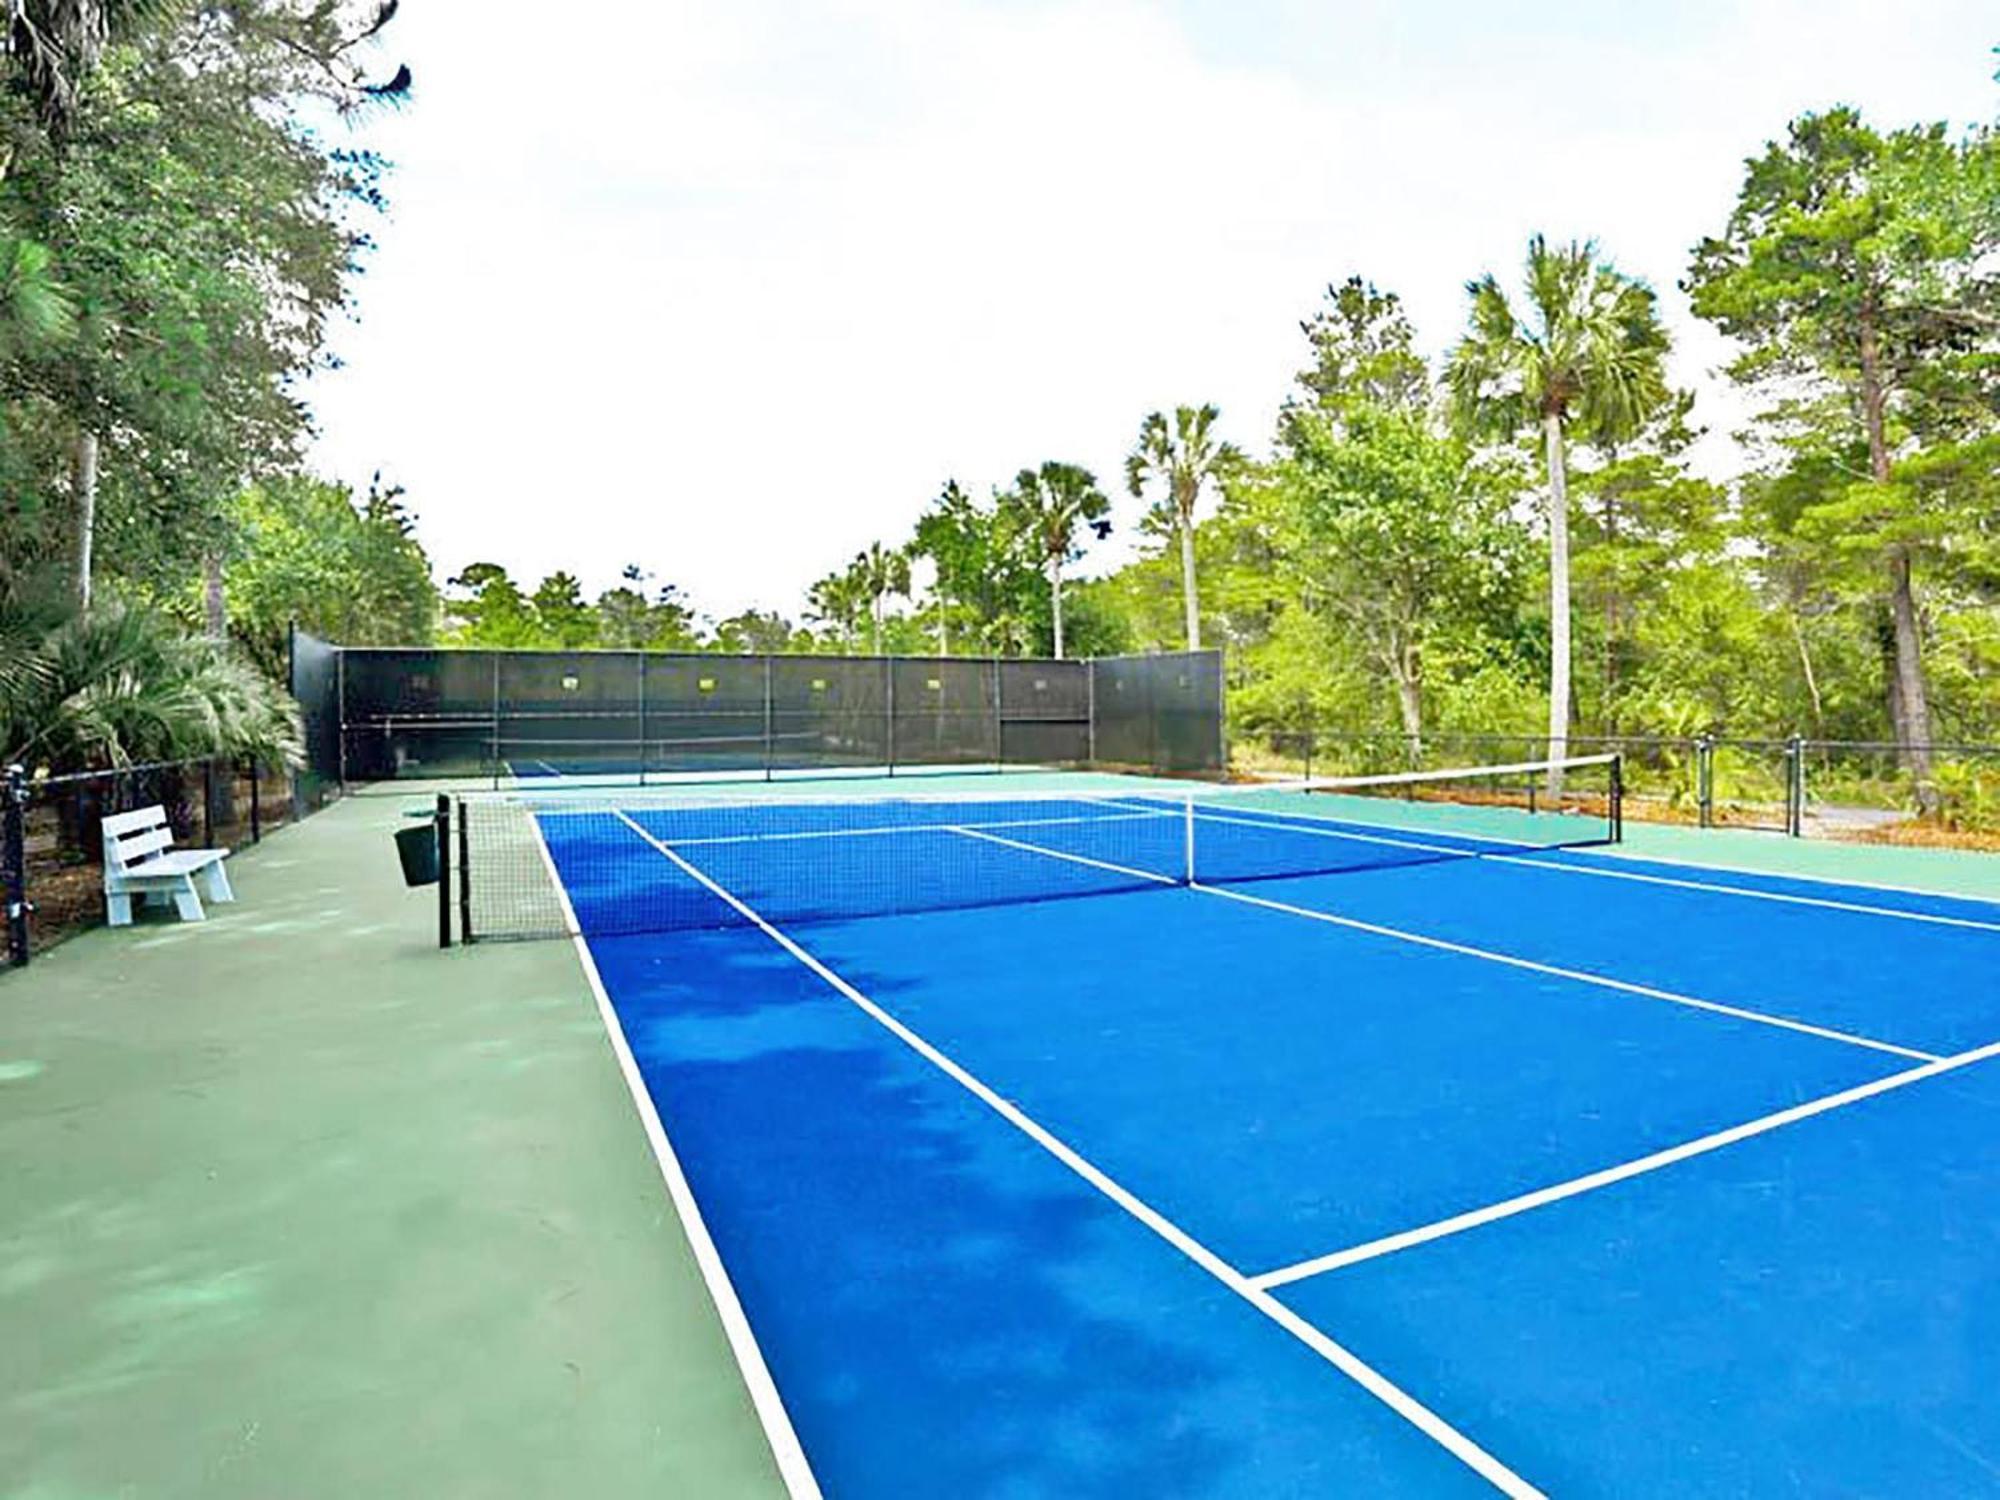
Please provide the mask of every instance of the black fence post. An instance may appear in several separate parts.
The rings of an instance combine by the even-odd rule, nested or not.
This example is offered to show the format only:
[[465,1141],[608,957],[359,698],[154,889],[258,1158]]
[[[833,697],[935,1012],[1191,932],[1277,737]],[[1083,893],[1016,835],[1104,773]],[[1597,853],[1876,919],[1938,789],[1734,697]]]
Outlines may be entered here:
[[25,816],[28,795],[24,767],[10,764],[4,771],[4,789],[0,789],[0,880],[4,880],[4,894],[9,965],[24,968],[30,960],[26,871]]
[[248,764],[250,812],[250,836],[252,845],[261,843],[261,810],[260,791],[261,767],[254,757]]
[[453,888],[451,870],[451,803],[449,795],[440,793],[437,797],[434,823],[438,860],[438,935],[440,949],[449,949],[452,945]]
[[1696,765],[1696,784],[1699,828],[1707,829],[1714,826],[1714,742],[1712,736],[1702,735],[1695,741]]

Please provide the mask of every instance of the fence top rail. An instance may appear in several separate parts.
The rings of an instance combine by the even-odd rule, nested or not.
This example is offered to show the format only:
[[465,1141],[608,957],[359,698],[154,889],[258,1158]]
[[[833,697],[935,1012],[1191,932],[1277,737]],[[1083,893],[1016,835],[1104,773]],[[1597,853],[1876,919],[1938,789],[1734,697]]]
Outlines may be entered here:
[[[572,659],[599,657],[614,658],[720,662],[927,663],[989,667],[996,664],[1039,666],[1085,667],[1095,662],[1164,659],[1191,654],[1182,652],[1098,658],[918,653],[785,652],[741,653],[669,650],[640,647],[580,647],[576,648],[459,646],[345,646],[333,644],[330,649],[344,656],[429,656],[447,658],[477,658],[486,657]],[[1192,655],[1201,656],[1219,655],[1205,650]]]
[[172,771],[228,766],[239,770],[250,762],[249,756],[218,755],[172,762],[154,762],[45,776],[27,775],[24,779],[30,790],[79,785],[87,783],[115,780],[130,776]]
[[[1795,743],[1808,750],[1851,750],[1886,753],[1914,750],[1955,754],[2000,755],[2000,743],[1932,741],[1906,747],[1894,742],[1780,737],[1741,737],[1721,735],[1572,734],[1563,737],[1569,745],[1670,745],[1691,747],[1706,743],[1716,748],[1785,749]],[[1538,743],[1548,740],[1545,732],[1430,731],[1415,733],[1389,730],[1297,729],[1279,727],[1250,730],[1245,732],[1275,737],[1310,737],[1338,741]]]
[[1905,747],[1889,741],[1853,741],[1808,739],[1801,742],[1806,749],[1858,750],[1875,753],[1897,753],[1906,749],[1953,754],[2000,755],[2000,743],[1960,742],[1931,742]]

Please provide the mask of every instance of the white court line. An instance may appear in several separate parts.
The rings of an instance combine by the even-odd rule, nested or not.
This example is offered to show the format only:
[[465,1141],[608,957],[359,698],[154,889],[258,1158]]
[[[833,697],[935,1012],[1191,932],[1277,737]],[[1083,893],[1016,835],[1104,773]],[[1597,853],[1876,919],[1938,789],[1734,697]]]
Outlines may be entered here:
[[[1578,864],[1560,859],[1531,858],[1340,829],[1308,826],[1314,822],[1329,821],[1318,814],[1250,808],[1234,814],[1204,810],[1215,805],[1195,801],[1196,821],[1225,822],[1251,827],[1280,828],[1315,836],[1378,844],[1549,871],[1650,884],[1967,929],[2000,933],[2000,921],[1987,921],[1717,883]],[[1980,898],[1924,892],[1911,893],[1984,904]],[[1504,840],[1468,834],[1468,841],[1512,847]],[[1773,879],[1793,879],[1816,884],[1812,876],[1765,875]],[[1611,857],[1645,859],[1643,855],[1620,855]],[[1107,798],[1107,805],[1126,805]]]
[[[1720,1003],[1580,970],[1570,969],[1286,903],[1226,887],[1206,885],[1196,881],[1190,890],[1340,927],[1568,980],[1717,1014],[1924,1062],[1936,1062],[1940,1055],[1768,1013]],[[1150,872],[987,834],[976,828],[963,827],[958,832],[1028,852],[1169,885],[1182,882]]]
[[[790,841],[886,836],[900,834],[963,831],[962,825],[953,823],[881,824],[855,828],[805,830],[763,834],[721,835],[666,839],[674,848],[683,849]],[[1103,824],[1175,817],[1173,812],[1124,812],[1116,815],[1028,818],[995,821],[976,826],[991,828],[1021,828]],[[575,812],[558,811],[557,816],[575,816]],[[642,814],[649,810],[641,807],[631,810]]]
[[1446,1237],[1622,1182],[1843,1107],[2000,1056],[1999,1041],[1741,1124],[1613,1167],[1446,1219],[1252,1277],[1251,1285],[1270,1290]]
[[1576,970],[1285,903],[1226,887],[1197,884],[1193,888],[1204,893],[1292,915],[1542,974],[1710,1012],[1898,1056],[1927,1062],[1939,1060],[1938,1054],[1835,1029],[1822,1027],[1766,1012],[1716,1002],[1580,970]]
[[536,824],[536,844],[559,901],[578,958],[596,1002],[598,1012],[661,1175],[717,1314],[786,1489],[792,1500],[822,1500],[822,1494],[746,1316],[648,1090],[547,845]]
[[1386,1377],[1263,1290],[1251,1285],[1244,1275],[1102,1171],[928,1041],[903,1024],[724,887],[627,817],[626,823],[659,852],[745,918],[840,995],[1236,1295],[1293,1336],[1504,1493],[1520,1500],[1543,1500],[1542,1492]]

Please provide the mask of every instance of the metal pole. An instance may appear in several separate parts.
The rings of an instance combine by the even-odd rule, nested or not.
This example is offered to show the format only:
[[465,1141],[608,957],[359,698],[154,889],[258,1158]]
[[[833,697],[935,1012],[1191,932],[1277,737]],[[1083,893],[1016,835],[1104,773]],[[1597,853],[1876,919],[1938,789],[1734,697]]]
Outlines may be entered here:
[[1623,755],[1614,758],[1611,767],[1611,835],[1613,843],[1622,843],[1624,827],[1624,784]]
[[1093,656],[1086,664],[1087,704],[1087,760],[1093,770],[1097,766],[1096,660]]
[[249,762],[250,828],[252,845],[262,842],[261,841],[260,764],[254,759]]
[[996,772],[1004,772],[1006,764],[1004,681],[1001,659],[997,654],[992,660],[993,694],[995,731]]
[[449,949],[452,945],[452,916],[453,894],[451,868],[451,803],[448,795],[441,793],[437,795],[434,819],[438,866],[438,936],[440,949]]
[[460,942],[468,945],[477,940],[473,924],[469,823],[465,808],[461,805],[457,822],[459,857],[458,869],[460,914]]
[[1788,775],[1787,780],[1788,833],[1797,839],[1803,837],[1805,790],[1804,763],[1804,747],[1802,738],[1795,734],[1787,742]]
[[894,777],[897,757],[896,734],[896,694],[894,658],[884,658],[886,718],[886,745],[889,776]]
[[1185,799],[1185,883],[1191,886],[1197,882],[1194,799],[1193,791],[1189,790]]
[[501,660],[498,651],[491,653],[491,692],[490,715],[493,767],[492,778],[495,791],[501,788],[503,763],[501,729]]
[[772,657],[768,654],[764,657],[763,726],[762,732],[764,777],[768,784],[773,778],[774,743],[773,739],[774,721],[774,665]]
[[1226,673],[1227,663],[1223,652],[1219,649],[1213,653],[1216,658],[1214,680],[1216,688],[1214,707],[1216,721],[1218,758],[1217,774],[1227,780],[1230,764],[1230,748],[1226,714],[1226,696],[1227,692]]
[[1713,827],[1714,801],[1714,744],[1711,737],[1704,735],[1696,740],[1698,826],[1705,829]]
[[338,774],[341,791],[345,796],[348,786],[347,762],[347,732],[345,654],[344,648],[335,647],[337,708],[336,717],[338,745]]
[[642,648],[638,653],[638,673],[637,696],[638,718],[638,786],[646,786],[647,757],[648,753],[647,718],[647,654]]
[[4,895],[7,932],[8,961],[12,967],[25,967],[30,961],[28,915],[26,885],[24,816],[28,795],[24,768],[18,764],[6,766],[4,774],[4,788],[0,788],[0,878],[4,878]]

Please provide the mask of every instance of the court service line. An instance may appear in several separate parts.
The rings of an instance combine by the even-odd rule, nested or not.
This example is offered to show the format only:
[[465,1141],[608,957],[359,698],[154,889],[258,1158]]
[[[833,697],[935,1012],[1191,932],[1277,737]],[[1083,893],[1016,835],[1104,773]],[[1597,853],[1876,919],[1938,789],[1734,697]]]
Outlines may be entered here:
[[[1241,826],[1294,831],[1316,836],[1476,858],[1487,862],[1670,887],[1981,931],[2000,933],[2000,922],[1930,913],[1704,881],[1574,863],[1560,859],[1540,859],[1314,825],[1326,821],[1316,814],[1246,809],[1236,813],[1210,812],[1197,800],[1196,821],[1225,822]],[[1468,834],[1468,842],[1510,847],[1505,841]],[[1912,891],[1942,899],[1978,902],[1981,898]],[[1768,875],[1764,878],[1813,881],[1813,877]],[[1638,855],[1609,857],[1648,858]]]
[[1543,1493],[1384,1375],[1263,1290],[1172,1221],[1138,1197],[918,1033],[893,1016],[738,897],[621,812],[620,817],[651,846],[739,914],[850,1003],[1204,1271],[1501,1491],[1517,1500],[1545,1500]]
[[1609,1168],[1426,1225],[1251,1277],[1251,1284],[1267,1291],[1424,1244],[1638,1177],[1808,1119],[2000,1056],[2000,1041],[1802,1104]]
[[822,1500],[822,1493],[741,1304],[639,1068],[545,839],[536,825],[535,840],[606,1033],[660,1173],[716,1312],[790,1500]]
[[[1756,1010],[1721,1003],[1590,972],[1563,967],[1287,903],[1222,886],[1195,882],[1188,887],[1197,892],[1394,940],[1690,1008],[1923,1062],[1939,1061],[1938,1054]],[[1183,883],[1169,877],[994,835],[968,825],[955,831],[1028,852],[1167,885]]]

